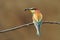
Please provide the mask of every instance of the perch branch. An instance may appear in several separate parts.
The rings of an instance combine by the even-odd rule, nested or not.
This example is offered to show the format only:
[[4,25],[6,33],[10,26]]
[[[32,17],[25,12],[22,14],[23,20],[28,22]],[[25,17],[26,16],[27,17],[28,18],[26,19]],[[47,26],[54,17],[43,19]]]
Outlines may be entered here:
[[[0,34],[1,33],[12,31],[18,29],[29,26],[29,25],[33,25],[32,21],[31,23],[29,23],[17,26],[10,28],[2,30],[0,30]],[[43,21],[43,24],[60,24],[60,22],[52,21]]]

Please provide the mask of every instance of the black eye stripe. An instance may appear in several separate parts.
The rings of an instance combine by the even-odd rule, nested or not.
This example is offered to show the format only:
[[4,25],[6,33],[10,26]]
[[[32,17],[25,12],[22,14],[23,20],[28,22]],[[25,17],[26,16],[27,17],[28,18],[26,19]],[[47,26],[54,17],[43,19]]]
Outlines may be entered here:
[[25,11],[28,10],[37,10],[37,8],[26,8]]

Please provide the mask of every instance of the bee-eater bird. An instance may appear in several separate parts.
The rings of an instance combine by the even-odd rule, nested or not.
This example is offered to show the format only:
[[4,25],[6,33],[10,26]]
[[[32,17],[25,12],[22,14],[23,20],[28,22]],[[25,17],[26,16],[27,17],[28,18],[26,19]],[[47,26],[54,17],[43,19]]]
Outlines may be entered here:
[[39,9],[37,8],[26,8],[25,11],[27,10],[31,12],[32,14],[32,16],[33,22],[37,31],[37,35],[40,35],[41,28],[42,22],[42,17],[43,17]]

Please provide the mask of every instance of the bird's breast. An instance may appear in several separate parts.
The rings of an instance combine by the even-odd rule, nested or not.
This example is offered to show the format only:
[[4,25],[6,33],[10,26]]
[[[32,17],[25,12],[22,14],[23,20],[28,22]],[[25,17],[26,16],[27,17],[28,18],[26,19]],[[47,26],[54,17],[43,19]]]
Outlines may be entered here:
[[42,14],[40,13],[35,13],[37,14],[33,14],[33,21],[37,21],[37,22],[41,20],[42,20]]

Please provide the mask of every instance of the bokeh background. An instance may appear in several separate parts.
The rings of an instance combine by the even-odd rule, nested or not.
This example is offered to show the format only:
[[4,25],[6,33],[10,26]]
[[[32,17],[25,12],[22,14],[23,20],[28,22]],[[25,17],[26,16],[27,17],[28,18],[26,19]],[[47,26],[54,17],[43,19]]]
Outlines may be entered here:
[[[60,0],[0,0],[0,30],[9,28],[20,25],[27,23],[32,22],[31,16],[32,18],[32,16],[30,12],[25,12],[24,9],[26,8],[35,7],[39,8],[43,15],[44,16],[43,21],[60,21]],[[41,32],[42,30],[42,33],[40,37],[36,35],[36,31],[34,25],[26,26],[28,27],[23,27],[23,28],[8,32],[4,33],[0,33],[0,40],[60,40],[60,25],[54,24],[43,24],[42,27]]]

